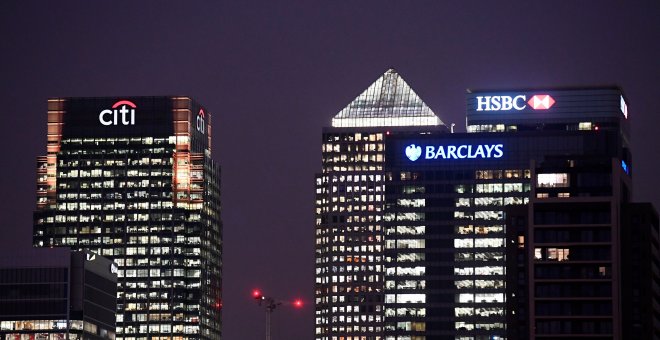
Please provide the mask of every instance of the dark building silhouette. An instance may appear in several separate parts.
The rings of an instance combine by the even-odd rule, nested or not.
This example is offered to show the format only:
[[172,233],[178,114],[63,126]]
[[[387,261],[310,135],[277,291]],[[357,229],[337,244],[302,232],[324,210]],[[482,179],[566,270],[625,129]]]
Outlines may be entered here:
[[[117,301],[117,265],[108,259],[88,251],[67,252],[66,262],[59,265],[24,267],[0,266],[0,339],[115,339],[115,313]],[[45,257],[56,251],[44,248],[40,253]],[[35,258],[34,263],[40,262]]]
[[622,326],[622,332],[627,338],[646,339],[660,339],[660,262],[659,223],[658,214],[651,203],[632,203],[624,206],[622,212],[621,245],[621,256],[622,270],[621,274]]
[[628,202],[630,179],[618,160],[595,159],[555,160],[536,165],[533,176],[537,180],[529,206],[507,210],[507,225],[511,226],[508,245],[511,256],[507,273],[507,290],[511,297],[509,308],[514,311],[509,320],[509,339],[557,339],[569,337],[573,339],[656,339],[660,333],[657,305],[659,297],[656,287],[660,279],[658,268],[658,215],[650,204]]

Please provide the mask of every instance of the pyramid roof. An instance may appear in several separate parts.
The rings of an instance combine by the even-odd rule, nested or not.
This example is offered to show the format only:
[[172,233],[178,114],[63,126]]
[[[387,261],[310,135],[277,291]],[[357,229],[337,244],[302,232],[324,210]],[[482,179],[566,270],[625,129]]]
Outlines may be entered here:
[[332,127],[365,127],[388,126],[426,126],[445,125],[440,119],[422,100],[394,69],[389,69],[348,105],[337,114],[332,120]]

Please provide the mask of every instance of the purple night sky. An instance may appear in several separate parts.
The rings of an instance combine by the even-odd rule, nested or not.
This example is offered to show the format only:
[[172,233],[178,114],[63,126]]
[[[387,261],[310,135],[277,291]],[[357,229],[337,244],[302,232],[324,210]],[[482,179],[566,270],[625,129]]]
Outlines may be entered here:
[[[660,1],[629,2],[621,1],[382,1],[81,1],[1,1],[0,6],[0,88],[2,119],[0,124],[3,149],[0,206],[0,258],[29,253],[36,188],[36,157],[46,153],[46,98],[62,96],[190,95],[214,113],[214,158],[221,163],[224,231],[224,340],[262,339],[265,333],[265,314],[249,296],[254,286],[281,299],[303,298],[307,304],[301,311],[284,307],[275,312],[273,339],[313,339],[314,173],[320,170],[321,127],[329,125],[332,117],[391,66],[395,68],[445,123],[456,123],[459,131],[464,131],[466,88],[523,88],[619,84],[628,96],[633,138],[635,201],[650,201],[660,208],[659,184],[654,174],[660,166],[660,144],[657,139],[660,68]],[[16,256],[18,263],[31,263],[30,257]]]

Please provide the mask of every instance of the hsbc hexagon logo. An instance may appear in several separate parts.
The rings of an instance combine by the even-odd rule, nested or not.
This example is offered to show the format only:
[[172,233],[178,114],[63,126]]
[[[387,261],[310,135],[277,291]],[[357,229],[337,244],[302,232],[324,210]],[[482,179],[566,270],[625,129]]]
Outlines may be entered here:
[[535,110],[544,110],[548,109],[552,107],[556,101],[549,95],[535,95],[526,102]]

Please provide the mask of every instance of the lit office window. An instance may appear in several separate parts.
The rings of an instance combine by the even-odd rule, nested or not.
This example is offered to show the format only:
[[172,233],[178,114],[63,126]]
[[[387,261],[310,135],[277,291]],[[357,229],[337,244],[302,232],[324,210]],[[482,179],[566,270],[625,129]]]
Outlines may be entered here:
[[579,130],[592,130],[592,125],[594,125],[590,122],[580,122],[578,126]]
[[454,284],[457,289],[470,289],[474,287],[474,281],[472,280],[458,280],[454,282]]
[[544,188],[567,187],[569,186],[569,177],[567,173],[550,173],[546,174],[537,174],[537,187]]

